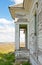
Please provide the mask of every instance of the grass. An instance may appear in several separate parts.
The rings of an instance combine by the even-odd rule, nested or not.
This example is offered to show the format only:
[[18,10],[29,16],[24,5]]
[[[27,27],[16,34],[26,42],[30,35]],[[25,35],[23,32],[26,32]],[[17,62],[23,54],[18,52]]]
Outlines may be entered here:
[[[13,52],[9,52],[11,53],[5,54],[0,53],[0,65],[14,65],[15,61],[15,54]],[[24,65],[31,65],[30,62],[22,62],[21,64]],[[21,65],[19,64],[21,63],[16,63],[16,65]]]

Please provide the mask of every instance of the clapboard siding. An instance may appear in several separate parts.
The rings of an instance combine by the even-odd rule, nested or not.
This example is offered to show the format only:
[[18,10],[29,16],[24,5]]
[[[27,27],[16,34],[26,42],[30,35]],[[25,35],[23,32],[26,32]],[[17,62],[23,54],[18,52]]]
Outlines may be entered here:
[[39,24],[38,29],[39,27],[38,32],[39,32],[38,37],[38,47],[42,49],[42,10],[39,14]]
[[38,59],[41,64],[42,65],[42,55],[40,55],[39,54]]
[[35,19],[33,15],[33,18],[31,22],[29,23],[30,27],[29,25],[30,30],[30,34],[29,32],[30,38],[30,53],[33,54],[35,49],[34,48],[34,34],[35,30],[34,27],[35,29],[34,25],[35,21],[34,22]]
[[41,64],[42,65],[42,52],[41,54],[42,48],[42,0],[39,0],[39,10],[38,21],[38,51],[39,49],[38,55],[38,59]]
[[[34,53],[35,53],[35,49],[37,48],[35,47],[35,36],[34,33],[35,33],[35,17],[33,17],[32,21],[30,22],[30,54],[32,54],[30,55],[30,61],[31,61],[32,65],[42,65],[42,53],[41,53],[41,50],[42,50],[42,0],[39,0],[39,4],[38,4],[39,6],[38,6],[38,13],[40,14],[38,15],[38,21],[37,22],[38,22],[38,24],[36,23],[37,24],[37,28],[38,28],[37,33],[39,33],[37,34],[37,38],[39,38],[37,39],[37,43],[38,43],[38,50],[40,50],[38,51],[38,60]],[[33,58],[33,54],[35,57]],[[35,58],[37,59],[35,60]],[[40,51],[40,53],[39,52]],[[36,61],[37,60],[37,61]]]
[[33,55],[30,55],[30,60],[32,64],[33,65],[38,65],[37,62],[37,61]]

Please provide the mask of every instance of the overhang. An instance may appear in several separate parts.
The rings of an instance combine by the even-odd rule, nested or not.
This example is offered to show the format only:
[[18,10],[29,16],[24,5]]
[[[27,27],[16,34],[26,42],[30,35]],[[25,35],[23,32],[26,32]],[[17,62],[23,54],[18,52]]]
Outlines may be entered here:
[[34,1],[35,0],[24,0],[23,3],[12,6],[9,6],[9,10],[13,19],[16,18],[18,18],[18,16],[22,16],[20,17],[27,15],[25,14],[29,14],[33,5]]
[[9,10],[13,19],[16,18],[18,18],[18,16],[24,16],[26,11],[24,10],[23,3],[22,3],[20,4],[19,4],[12,6],[9,7]]

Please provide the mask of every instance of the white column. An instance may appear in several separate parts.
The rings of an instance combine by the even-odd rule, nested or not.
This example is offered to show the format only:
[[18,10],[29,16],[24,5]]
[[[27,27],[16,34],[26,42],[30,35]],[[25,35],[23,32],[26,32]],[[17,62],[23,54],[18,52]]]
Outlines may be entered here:
[[27,28],[25,31],[25,45],[27,49]]
[[27,47],[29,50],[29,25],[27,23]]
[[19,24],[15,23],[15,46],[16,50],[18,50],[20,45],[18,44],[20,43],[19,40]]

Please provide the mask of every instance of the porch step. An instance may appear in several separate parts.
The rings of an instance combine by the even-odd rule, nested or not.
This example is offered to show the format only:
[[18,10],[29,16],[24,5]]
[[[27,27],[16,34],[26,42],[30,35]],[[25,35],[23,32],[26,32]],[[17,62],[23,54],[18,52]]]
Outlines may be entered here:
[[20,62],[21,61],[28,61],[28,59],[16,59],[15,61],[19,62],[18,61]]
[[26,61],[30,58],[28,57],[17,57],[16,60],[22,61]]
[[26,49],[22,48],[20,49],[16,51],[15,50],[15,55],[16,59],[14,59],[18,62],[19,61],[28,61],[29,59],[29,50],[25,48]]
[[15,64],[13,65],[22,65],[23,62],[28,62],[29,61],[30,63],[30,59],[24,59],[26,58],[22,59],[17,59],[15,60]]

